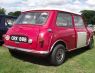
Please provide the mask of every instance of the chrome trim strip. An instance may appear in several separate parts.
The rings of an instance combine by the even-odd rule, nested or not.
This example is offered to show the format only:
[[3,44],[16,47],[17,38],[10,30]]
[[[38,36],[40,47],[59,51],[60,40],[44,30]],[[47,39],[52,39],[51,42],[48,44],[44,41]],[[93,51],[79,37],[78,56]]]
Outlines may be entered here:
[[24,48],[20,48],[11,46],[3,45],[6,47],[10,49],[23,51],[26,52],[34,53],[41,54],[48,54],[50,52],[48,51],[43,51],[31,50]]

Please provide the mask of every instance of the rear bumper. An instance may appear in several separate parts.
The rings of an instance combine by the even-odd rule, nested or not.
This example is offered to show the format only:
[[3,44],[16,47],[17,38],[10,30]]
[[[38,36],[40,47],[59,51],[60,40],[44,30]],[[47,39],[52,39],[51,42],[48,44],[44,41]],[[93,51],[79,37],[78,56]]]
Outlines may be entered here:
[[38,54],[49,54],[49,51],[43,51],[31,50],[23,48],[13,47],[14,46],[3,45],[4,47],[15,50],[18,50],[31,53]]

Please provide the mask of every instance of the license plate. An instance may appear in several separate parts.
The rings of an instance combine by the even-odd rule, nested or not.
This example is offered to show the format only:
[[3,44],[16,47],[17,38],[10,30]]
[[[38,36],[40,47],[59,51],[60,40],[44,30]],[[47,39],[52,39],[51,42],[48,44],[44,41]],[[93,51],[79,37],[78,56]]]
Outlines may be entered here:
[[11,36],[10,40],[17,42],[27,42],[28,40],[28,38],[23,36]]

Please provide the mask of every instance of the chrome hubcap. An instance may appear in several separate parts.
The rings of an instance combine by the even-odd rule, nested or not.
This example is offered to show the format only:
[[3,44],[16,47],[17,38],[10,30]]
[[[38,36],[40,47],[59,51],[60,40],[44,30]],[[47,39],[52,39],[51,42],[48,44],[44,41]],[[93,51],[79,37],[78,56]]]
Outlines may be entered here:
[[56,60],[59,62],[61,62],[63,60],[64,56],[64,54],[63,49],[59,49],[57,52],[56,56]]

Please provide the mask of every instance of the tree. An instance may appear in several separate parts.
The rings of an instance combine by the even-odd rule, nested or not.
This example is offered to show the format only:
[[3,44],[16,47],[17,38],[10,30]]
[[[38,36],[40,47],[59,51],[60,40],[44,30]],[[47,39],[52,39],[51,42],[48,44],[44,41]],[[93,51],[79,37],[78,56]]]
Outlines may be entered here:
[[14,16],[18,16],[17,17],[21,14],[21,11],[16,11],[15,13],[14,11]]
[[13,12],[9,12],[8,15],[13,16]]
[[0,8],[0,14],[5,14],[6,10],[4,8]]
[[81,13],[82,17],[86,20],[84,21],[87,21],[87,24],[95,24],[95,11],[91,10],[85,10],[81,11],[82,15]]
[[95,17],[94,15],[92,19],[91,19],[94,25],[95,25]]
[[17,11],[13,12],[9,12],[8,15],[14,16],[18,16],[17,17],[21,14],[21,11]]

